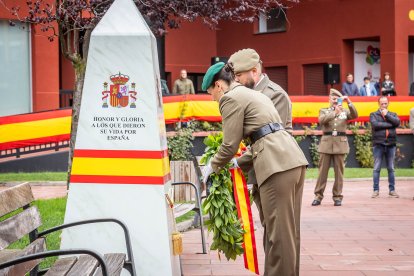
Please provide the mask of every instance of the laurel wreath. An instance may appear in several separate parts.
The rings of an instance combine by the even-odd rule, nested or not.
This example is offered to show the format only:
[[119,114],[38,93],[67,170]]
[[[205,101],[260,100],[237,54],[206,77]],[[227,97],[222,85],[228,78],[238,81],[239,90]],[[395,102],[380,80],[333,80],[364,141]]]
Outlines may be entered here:
[[[208,226],[208,231],[213,233],[213,241],[210,248],[212,250],[217,250],[219,254],[223,253],[228,260],[231,259],[235,260],[237,256],[243,254],[244,250],[242,246],[244,230],[239,219],[238,219],[236,206],[233,195],[233,187],[229,170],[230,164],[228,164],[217,174],[213,172],[210,176],[211,186],[209,192],[211,193],[203,203],[203,209],[204,213],[209,214],[209,219],[205,221],[205,225]],[[205,152],[200,161],[201,164],[207,164],[217,151],[222,143],[222,134],[210,135],[204,139],[204,144],[207,146]]]

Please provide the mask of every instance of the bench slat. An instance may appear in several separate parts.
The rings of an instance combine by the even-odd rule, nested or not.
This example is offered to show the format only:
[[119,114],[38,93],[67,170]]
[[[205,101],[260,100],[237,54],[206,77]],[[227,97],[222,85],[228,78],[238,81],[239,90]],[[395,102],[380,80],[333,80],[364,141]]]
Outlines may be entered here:
[[20,249],[7,249],[0,251],[0,263],[3,263],[14,258],[20,251],[23,251]]
[[183,215],[192,210],[195,206],[195,204],[193,203],[183,203],[179,204],[175,204],[174,207],[174,217],[176,218]]
[[77,260],[77,257],[69,257],[65,258],[62,258],[57,260],[53,265],[47,272],[45,275],[46,276],[65,276],[68,272],[73,266]]
[[93,257],[89,255],[81,255],[78,259],[78,260],[71,269],[67,275],[68,276],[90,276],[94,275],[94,273],[99,264],[97,260]]
[[30,185],[26,183],[27,184],[21,184],[10,188],[0,192],[0,217],[11,212],[20,208],[34,201],[33,193],[32,193]]
[[23,237],[25,235],[38,228],[41,224],[41,220],[39,212],[36,206],[32,206],[18,214],[5,220],[0,223],[0,250],[4,250],[7,246]]
[[[36,260],[30,261],[0,270],[0,276],[7,276],[24,275],[28,272],[32,270],[36,265],[40,263],[42,259],[38,259]],[[20,257],[36,253],[46,251],[45,238],[39,238],[22,250],[17,251],[16,254],[10,254],[8,261]],[[5,261],[7,260],[2,260]]]
[[[108,266],[109,271],[109,275],[114,276],[118,276],[120,275],[125,261],[126,255],[122,253],[110,253],[104,255],[104,258]],[[100,266],[95,276],[102,276],[102,272]]]

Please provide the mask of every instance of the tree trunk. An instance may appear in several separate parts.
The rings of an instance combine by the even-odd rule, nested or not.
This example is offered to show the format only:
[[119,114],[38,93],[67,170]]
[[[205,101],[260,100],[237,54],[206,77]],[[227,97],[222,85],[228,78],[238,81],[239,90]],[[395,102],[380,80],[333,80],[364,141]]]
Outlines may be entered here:
[[68,172],[67,181],[67,187],[69,190],[70,177],[72,166],[74,148],[76,140],[77,130],[79,118],[81,103],[82,93],[85,77],[86,61],[80,58],[75,62],[73,62],[73,66],[75,70],[75,86],[73,94],[72,118],[71,131],[70,141],[69,148]]

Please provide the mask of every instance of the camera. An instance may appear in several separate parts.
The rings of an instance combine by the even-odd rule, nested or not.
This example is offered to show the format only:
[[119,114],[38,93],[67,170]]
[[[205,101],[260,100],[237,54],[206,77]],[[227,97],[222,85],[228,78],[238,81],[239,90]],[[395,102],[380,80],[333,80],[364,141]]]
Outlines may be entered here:
[[337,101],[337,105],[342,105],[343,101],[343,99],[342,98],[338,98]]

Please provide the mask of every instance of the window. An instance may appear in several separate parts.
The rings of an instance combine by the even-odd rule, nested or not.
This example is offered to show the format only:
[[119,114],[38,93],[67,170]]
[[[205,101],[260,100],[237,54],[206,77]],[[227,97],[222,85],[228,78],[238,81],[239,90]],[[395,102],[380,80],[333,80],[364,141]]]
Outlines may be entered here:
[[324,76],[323,72],[324,64],[308,64],[310,65],[305,65],[303,66],[304,78],[304,95],[328,95],[328,86],[324,84]]
[[287,92],[288,92],[288,70],[287,66],[281,66],[277,67],[267,67],[265,68],[265,72],[268,76],[270,80],[271,80],[280,86]]
[[8,20],[0,20],[0,95],[1,99],[0,104],[0,116],[12,115],[31,112],[31,97],[30,74],[30,41],[29,37],[30,31],[28,25],[23,23],[15,22],[15,26],[10,26]]
[[260,13],[259,18],[258,31],[259,33],[280,32],[285,32],[286,30],[286,9],[280,8],[274,8],[276,9],[271,9],[269,13],[268,14],[262,13]]
[[205,74],[197,73],[188,73],[188,78],[192,80],[194,86],[195,94],[204,93],[206,92],[201,90],[203,89],[201,88],[204,75]]

